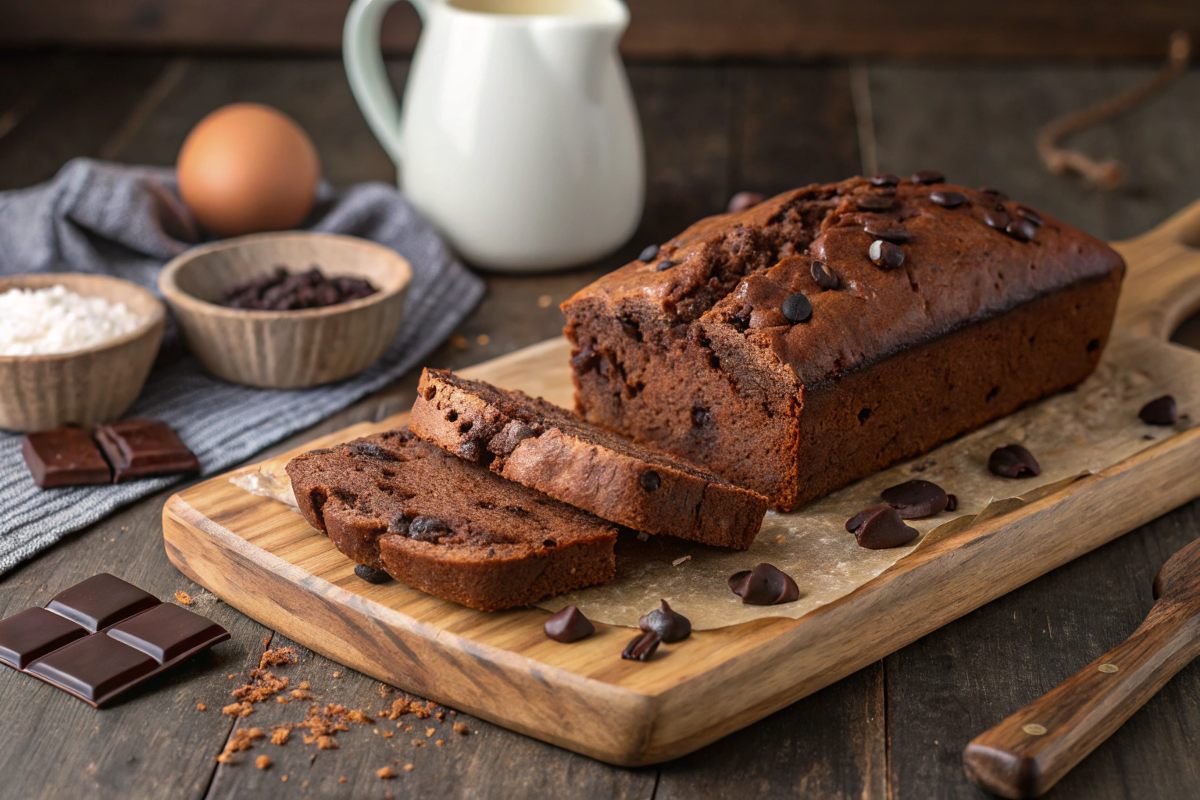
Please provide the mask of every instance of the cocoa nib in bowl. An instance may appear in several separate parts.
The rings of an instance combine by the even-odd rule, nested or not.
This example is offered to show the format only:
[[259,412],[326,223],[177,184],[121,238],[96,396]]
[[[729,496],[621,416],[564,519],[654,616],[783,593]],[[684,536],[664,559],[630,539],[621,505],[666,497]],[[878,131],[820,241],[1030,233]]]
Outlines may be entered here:
[[328,277],[315,265],[306,272],[291,273],[283,266],[276,266],[270,273],[245,280],[225,289],[221,294],[219,304],[227,307],[246,310],[288,311],[331,306],[367,297],[378,290],[366,279],[346,276]]

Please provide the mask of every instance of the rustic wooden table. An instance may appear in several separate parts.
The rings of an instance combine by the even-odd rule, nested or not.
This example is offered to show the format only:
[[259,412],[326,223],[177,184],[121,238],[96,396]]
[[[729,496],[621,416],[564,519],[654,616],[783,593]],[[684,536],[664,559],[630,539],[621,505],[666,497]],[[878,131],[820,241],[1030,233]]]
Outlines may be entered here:
[[[425,748],[411,743],[426,725],[387,739],[360,725],[338,736],[339,749],[322,751],[295,738],[287,746],[258,745],[275,763],[267,770],[215,760],[236,729],[303,719],[303,704],[272,705],[237,723],[219,711],[265,650],[293,643],[201,592],[167,562],[161,540],[162,493],[123,510],[0,578],[0,617],[7,616],[99,571],[109,571],[166,598],[181,589],[199,597],[198,609],[228,627],[234,638],[104,712],[14,672],[0,672],[0,797],[148,797],[337,796],[735,798],[757,796],[936,798],[984,796],[964,779],[960,753],[969,739],[1044,692],[1129,634],[1151,606],[1151,580],[1162,562],[1200,530],[1200,502],[1192,503],[1026,586],[818,693],[687,758],[640,770],[617,769],[462,715],[441,723]],[[466,345],[445,344],[429,364],[462,367],[556,335],[562,326],[557,304],[596,276],[631,258],[646,243],[666,240],[696,218],[719,211],[737,189],[774,191],[862,172],[941,168],[955,183],[999,185],[1013,196],[1110,240],[1136,235],[1200,195],[1200,71],[1130,116],[1078,136],[1078,145],[1125,161],[1131,180],[1123,190],[1101,195],[1041,169],[1032,146],[1039,125],[1147,77],[1149,68],[1074,66],[998,67],[879,65],[648,64],[629,67],[645,131],[649,175],[646,213],[640,231],[621,253],[587,269],[527,278],[490,276],[488,296],[460,329]],[[327,178],[336,184],[393,179],[393,169],[357,111],[338,59],[0,54],[0,189],[46,180],[72,156],[93,156],[134,163],[170,164],[191,125],[223,103],[251,99],[275,105],[297,118],[317,141]],[[1189,667],[1050,793],[1053,798],[1200,797],[1200,666]],[[380,684],[299,647],[301,663],[281,669],[295,685],[307,679],[319,700],[372,710],[385,706]],[[410,406],[416,381],[413,375],[272,449],[276,453],[357,421],[381,418]],[[1196,347],[1200,329],[1193,319],[1176,337]],[[466,720],[474,734],[451,736],[452,719]],[[396,60],[391,75],[401,83],[408,63]],[[382,781],[374,773],[389,764],[400,774]]]

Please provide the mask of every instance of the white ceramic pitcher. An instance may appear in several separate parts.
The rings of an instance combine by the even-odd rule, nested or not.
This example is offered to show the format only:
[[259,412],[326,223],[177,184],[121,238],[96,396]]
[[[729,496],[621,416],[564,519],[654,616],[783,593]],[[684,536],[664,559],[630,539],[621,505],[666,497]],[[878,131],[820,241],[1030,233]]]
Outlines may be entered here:
[[344,29],[344,58],[352,90],[371,127],[398,167],[400,189],[439,227],[459,253],[476,265],[503,271],[528,272],[581,264],[609,253],[629,238],[641,217],[644,189],[644,161],[641,134],[629,85],[616,47],[630,17],[620,0],[411,0],[422,18],[423,31],[412,60],[402,110],[387,79],[380,48],[380,26],[385,10],[397,0],[354,0]]

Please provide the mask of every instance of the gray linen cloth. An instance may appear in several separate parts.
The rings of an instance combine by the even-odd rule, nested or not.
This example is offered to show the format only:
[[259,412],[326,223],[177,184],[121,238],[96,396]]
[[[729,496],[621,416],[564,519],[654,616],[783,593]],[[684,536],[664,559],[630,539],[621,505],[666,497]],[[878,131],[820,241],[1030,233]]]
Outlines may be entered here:
[[[335,384],[301,390],[266,390],[228,384],[205,373],[195,358],[180,351],[171,326],[158,363],[129,416],[151,417],[168,423],[200,459],[205,475],[219,471],[353,403],[417,366],[450,333],[483,296],[483,282],[457,262],[431,226],[389,185],[368,182],[337,193],[324,184],[305,229],[359,236],[389,246],[407,258],[414,271],[403,325],[385,356],[364,372]],[[177,196],[172,169],[127,166],[80,158],[67,163],[53,180],[31,188],[0,193],[0,274],[73,271],[114,275],[153,289],[161,265],[199,241],[194,221]],[[99,520],[121,506],[172,484],[177,477],[152,478],[114,486],[37,489],[22,459],[20,435],[0,431],[0,575],[72,532]]]

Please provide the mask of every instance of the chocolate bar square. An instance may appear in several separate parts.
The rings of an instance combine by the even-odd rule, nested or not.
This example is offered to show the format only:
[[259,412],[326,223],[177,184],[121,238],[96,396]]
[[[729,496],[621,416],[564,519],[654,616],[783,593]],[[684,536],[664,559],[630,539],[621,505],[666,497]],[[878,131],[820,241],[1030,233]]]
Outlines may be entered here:
[[128,419],[102,426],[96,430],[96,439],[114,469],[114,484],[133,478],[155,475],[181,473],[198,473],[201,467],[198,460],[171,428],[164,423],[146,419]]
[[224,633],[224,629],[215,623],[182,607],[171,604],[161,604],[115,625],[106,632],[108,636],[143,652],[161,662],[169,661],[211,639]]
[[92,632],[98,631],[158,604],[159,600],[136,586],[106,573],[102,573],[87,579],[57,594],[47,605],[47,609],[77,623]]
[[77,427],[64,427],[51,430],[29,433],[24,436],[22,444],[22,454],[36,484],[42,488],[50,488],[77,485],[108,484],[111,480],[111,470],[99,448],[88,433]]
[[60,687],[90,702],[101,705],[112,695],[153,672],[160,665],[155,659],[140,651],[103,634],[94,634],[72,643],[33,662],[26,671]]
[[39,607],[33,607],[0,621],[0,659],[18,669],[24,669],[30,662],[89,634],[87,629],[59,615]]

